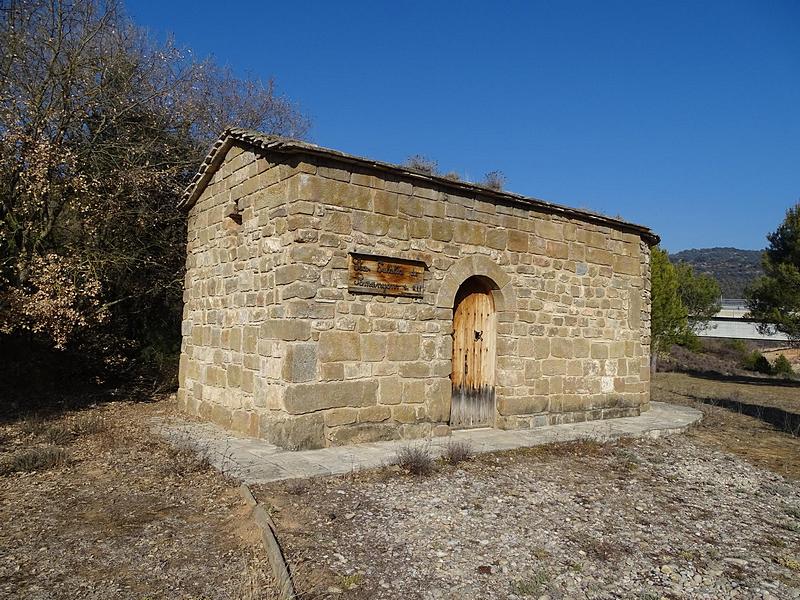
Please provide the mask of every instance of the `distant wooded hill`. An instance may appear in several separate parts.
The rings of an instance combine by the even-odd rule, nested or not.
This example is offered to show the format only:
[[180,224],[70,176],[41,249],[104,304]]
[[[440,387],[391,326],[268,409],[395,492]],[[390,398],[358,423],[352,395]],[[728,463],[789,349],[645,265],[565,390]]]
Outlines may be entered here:
[[762,251],[746,250],[727,247],[692,249],[686,250],[670,255],[670,260],[674,263],[682,261],[692,265],[696,273],[705,273],[713,276],[718,280],[724,298],[743,298],[745,287],[763,274],[761,266],[761,257]]

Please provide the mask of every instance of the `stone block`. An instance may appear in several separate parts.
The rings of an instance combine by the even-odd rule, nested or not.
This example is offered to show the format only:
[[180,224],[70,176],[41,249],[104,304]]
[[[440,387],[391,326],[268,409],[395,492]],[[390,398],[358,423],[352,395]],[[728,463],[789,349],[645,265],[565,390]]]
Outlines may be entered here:
[[349,407],[361,407],[374,405],[377,400],[378,381],[374,380],[359,380],[289,385],[286,389],[284,396],[284,404],[286,411],[290,414],[302,414],[332,408]]
[[364,408],[357,409],[357,418],[359,423],[381,422],[388,420],[391,416],[391,411],[388,406],[380,405],[377,405]]
[[239,387],[241,383],[242,373],[242,369],[240,365],[229,364],[226,367],[227,385],[230,387]]
[[388,359],[394,361],[411,361],[419,359],[421,344],[421,338],[419,334],[389,334],[387,343]]
[[623,358],[625,355],[625,342],[621,341],[613,341],[608,344],[609,356],[611,358]]
[[525,362],[524,369],[524,376],[525,380],[529,382],[538,380],[542,374],[542,368],[541,361],[537,360],[529,360]]
[[535,223],[535,231],[538,236],[551,240],[560,241],[564,239],[563,225],[552,221],[542,220],[537,220]]
[[210,410],[207,418],[208,418],[215,423],[225,428],[230,428],[232,416],[230,409],[217,403],[210,405]]
[[451,428],[447,425],[440,424],[433,427],[432,432],[433,437],[447,437],[451,435]]
[[624,274],[637,276],[641,274],[641,266],[638,257],[633,257],[617,255],[614,255],[613,260],[613,265],[614,272]]
[[630,328],[635,330],[641,328],[641,304],[642,298],[635,290],[631,290],[631,297],[629,302],[628,317]]
[[[431,423],[427,422],[419,422],[415,423],[400,424],[399,428],[401,439],[416,439],[430,437],[433,427]],[[424,415],[417,414],[417,419],[424,419]]]
[[301,319],[273,319],[264,322],[261,326],[260,333],[261,338],[289,341],[301,341],[310,339],[311,335],[311,327],[309,322]]
[[331,330],[321,332],[319,338],[319,358],[322,363],[345,361],[356,361],[361,360],[361,353],[360,334],[354,331],[347,331]]
[[513,230],[508,233],[508,250],[514,252],[521,252],[523,253],[528,252],[529,246],[529,234],[525,232]]
[[457,243],[468,244],[480,246],[485,245],[486,234],[484,225],[476,222],[462,221],[455,223],[453,232],[453,240]]
[[606,250],[591,247],[587,247],[587,261],[590,263],[600,265],[612,265],[613,263],[614,255],[610,252]]
[[551,359],[546,359],[542,361],[542,373],[545,375],[566,375],[566,359],[554,358]]
[[306,382],[315,380],[317,375],[317,345],[312,343],[301,343],[287,345],[286,353],[283,364],[282,377],[286,382]]
[[417,422],[417,419],[415,406],[405,404],[401,404],[391,407],[391,415],[393,420],[399,423],[413,423]]
[[379,379],[379,395],[378,400],[380,404],[389,405],[399,404],[402,400],[402,381],[396,377],[387,377]]
[[362,424],[348,425],[328,429],[327,436],[330,446],[337,446],[399,439],[400,433],[396,424],[386,423],[360,423]]
[[344,363],[329,363],[321,365],[321,377],[322,381],[340,381],[344,380]]
[[381,333],[366,334],[361,336],[361,348],[363,360],[369,362],[380,362],[386,357],[387,349],[387,334]]
[[242,352],[246,354],[256,354],[257,352],[259,336],[259,328],[256,326],[245,326],[242,331]]
[[550,354],[551,342],[550,338],[543,338],[533,338],[533,357],[539,359],[549,358]]
[[[423,208],[422,201],[420,198],[405,196],[399,196],[399,212],[412,217],[423,217]],[[415,188],[415,195],[418,190]]]
[[412,238],[416,238],[427,239],[431,237],[431,224],[427,219],[421,218],[415,218],[410,221],[409,228],[409,233]]
[[572,358],[572,340],[565,338],[554,337],[550,339],[550,351],[552,357],[561,358]]
[[390,222],[388,216],[366,213],[358,213],[354,216],[353,223],[353,229],[369,234],[383,236],[388,232]]
[[319,267],[323,267],[329,263],[332,255],[330,249],[322,248],[308,244],[294,244],[289,251],[289,256],[291,260],[302,263],[310,264]]
[[561,259],[567,259],[569,255],[569,247],[566,243],[555,241],[547,240],[545,248],[546,248],[546,252],[549,257]]
[[434,220],[431,224],[431,235],[434,240],[449,242],[453,239],[453,225],[451,222],[442,220]]
[[352,230],[352,220],[349,213],[337,211],[331,211],[326,214],[322,221],[322,228],[326,231],[343,235],[350,234]]
[[499,397],[497,401],[498,412],[503,416],[533,414],[546,412],[550,409],[549,400],[549,396],[532,396],[527,396]]
[[236,431],[249,435],[257,434],[257,424],[254,429],[253,422],[253,417],[255,416],[252,412],[243,410],[232,410],[231,424],[231,428]]
[[584,338],[577,338],[572,340],[573,352],[573,358],[586,358],[590,356],[590,348],[591,344],[590,341]]
[[275,285],[283,285],[297,281],[304,281],[315,282],[319,280],[319,269],[312,265],[295,263],[297,264],[282,265],[275,269]]
[[372,188],[383,188],[384,184],[382,178],[376,176],[363,173],[352,173],[350,180],[353,185],[364,186]]
[[311,299],[316,295],[319,284],[303,281],[296,281],[292,283],[281,287],[280,289],[281,299],[285,301],[293,298],[306,299]]
[[428,416],[432,421],[445,422],[449,420],[450,412],[451,394],[452,386],[449,378],[442,378],[432,381],[428,381],[428,385],[425,398]]
[[404,403],[423,403],[425,400],[425,392],[426,382],[423,380],[415,380],[403,382],[403,387],[402,398]]
[[399,373],[402,378],[424,378],[432,376],[432,369],[431,364],[424,362],[407,362],[400,365]]
[[505,250],[508,243],[508,239],[509,235],[507,230],[503,229],[499,229],[490,229],[486,235],[486,245],[492,248],[500,250]]
[[324,431],[324,417],[322,413],[313,414],[290,417],[282,419],[269,419],[261,417],[258,436],[276,445],[292,450],[300,450],[322,448],[326,446]]
[[394,216],[397,215],[398,209],[398,196],[396,193],[380,190],[376,190],[373,200],[373,204],[375,212],[386,215]]
[[324,422],[326,427],[337,427],[343,425],[352,424],[356,422],[358,417],[358,409],[347,407],[345,408],[340,408],[324,411]]

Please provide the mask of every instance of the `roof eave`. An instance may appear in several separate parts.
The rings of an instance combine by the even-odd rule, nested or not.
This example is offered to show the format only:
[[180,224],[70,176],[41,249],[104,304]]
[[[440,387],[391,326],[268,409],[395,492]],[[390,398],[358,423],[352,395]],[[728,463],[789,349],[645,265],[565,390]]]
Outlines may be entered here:
[[539,209],[550,214],[557,214],[611,227],[615,229],[637,234],[651,246],[658,245],[660,237],[647,227],[584,210],[569,207],[522,195],[496,190],[475,184],[422,173],[400,166],[355,156],[305,142],[272,136],[249,130],[228,128],[212,147],[192,181],[186,189],[178,206],[187,210],[195,203],[221,164],[234,142],[239,142],[261,149],[287,154],[300,154],[311,155],[390,173],[404,178],[435,184],[439,186],[482,195],[497,200]]

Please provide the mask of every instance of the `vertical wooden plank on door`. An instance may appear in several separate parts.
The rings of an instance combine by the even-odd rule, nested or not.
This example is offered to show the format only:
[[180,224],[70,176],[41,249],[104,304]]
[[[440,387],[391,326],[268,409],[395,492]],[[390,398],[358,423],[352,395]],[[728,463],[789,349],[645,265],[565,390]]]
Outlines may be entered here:
[[495,370],[496,329],[493,300],[489,287],[477,278],[471,278],[463,284],[456,297],[453,322],[453,361],[450,423],[452,427],[461,428],[490,426],[493,422],[495,407],[494,376]]

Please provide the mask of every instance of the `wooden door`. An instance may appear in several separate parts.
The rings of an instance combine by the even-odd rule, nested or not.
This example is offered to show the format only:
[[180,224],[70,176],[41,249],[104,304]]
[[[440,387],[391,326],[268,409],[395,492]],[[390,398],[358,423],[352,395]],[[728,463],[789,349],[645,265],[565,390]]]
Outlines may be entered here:
[[453,322],[453,338],[452,385],[450,424],[453,428],[487,427],[494,425],[495,403],[495,346],[496,330],[494,304],[489,287],[477,278],[469,278],[461,287],[456,297]]

